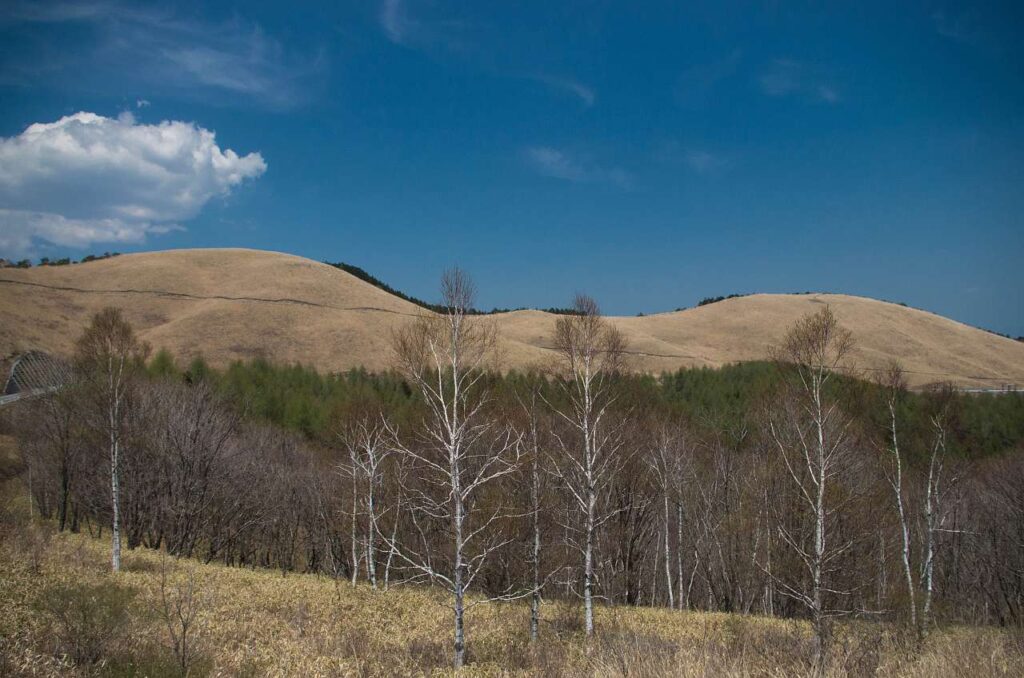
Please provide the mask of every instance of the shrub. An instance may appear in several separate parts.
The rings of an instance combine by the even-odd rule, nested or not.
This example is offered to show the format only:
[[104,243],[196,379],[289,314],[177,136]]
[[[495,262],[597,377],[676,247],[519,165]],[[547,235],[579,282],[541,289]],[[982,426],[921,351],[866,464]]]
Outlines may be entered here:
[[77,665],[90,664],[115,653],[125,639],[130,619],[130,604],[136,593],[132,588],[109,581],[98,583],[55,584],[44,589],[37,602],[37,608],[51,618],[56,654],[68,656]]
[[170,648],[182,675],[190,675],[190,669],[201,656],[196,624],[199,612],[203,605],[203,597],[196,580],[194,570],[190,569],[183,580],[175,581],[171,579],[168,557],[161,561],[159,587],[159,601],[157,612],[168,632]]

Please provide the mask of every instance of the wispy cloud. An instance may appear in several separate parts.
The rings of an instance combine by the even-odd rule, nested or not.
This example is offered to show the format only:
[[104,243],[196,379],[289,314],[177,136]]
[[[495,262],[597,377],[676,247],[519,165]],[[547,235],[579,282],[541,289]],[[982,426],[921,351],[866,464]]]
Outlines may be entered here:
[[[53,71],[74,67],[90,73],[116,69],[118,81],[127,80],[147,89],[176,90],[189,93],[218,91],[247,98],[277,108],[288,108],[306,101],[312,84],[327,66],[323,50],[302,54],[290,50],[256,24],[237,17],[221,23],[181,18],[169,10],[158,8],[139,8],[113,3],[95,3],[41,4],[15,3],[3,16],[4,22],[46,24],[85,23],[94,27],[95,41],[82,47],[73,62],[53,62]],[[8,69],[27,73],[45,71],[45,64],[32,63],[33,55],[24,55],[25,67]]]
[[600,165],[585,159],[578,158],[561,149],[545,146],[536,146],[525,149],[524,156],[528,164],[541,175],[575,183],[606,183],[622,188],[631,188],[633,184],[632,176],[621,168]]
[[379,21],[384,32],[390,41],[397,44],[404,44],[409,35],[416,29],[415,23],[409,17],[401,0],[384,0],[380,8]]
[[669,140],[661,143],[654,148],[653,157],[656,161],[674,167],[684,167],[694,173],[701,175],[716,175],[728,169],[731,164],[731,159],[723,153],[700,146],[684,144],[676,140]]
[[44,23],[59,23],[67,21],[75,21],[88,20],[109,14],[115,7],[114,3],[108,2],[89,2],[84,0],[80,2],[53,2],[49,3],[26,0],[11,0],[0,12],[0,19],[7,21]]
[[743,53],[737,49],[719,59],[710,62],[693,65],[685,69],[678,78],[674,88],[674,94],[677,103],[685,107],[691,107],[698,106],[704,103],[718,84],[736,75],[743,61]]
[[588,108],[594,105],[596,98],[596,94],[593,88],[578,81],[566,78],[561,78],[544,75],[533,76],[533,79],[544,84],[554,90],[566,93],[578,98],[583,105]]
[[378,20],[385,37],[394,44],[409,48],[424,49],[441,48],[452,51],[463,51],[466,47],[466,25],[463,21],[427,14],[422,16],[412,12],[405,0],[382,0],[378,14]]
[[699,174],[709,174],[725,168],[727,164],[726,160],[723,156],[705,150],[689,149],[684,154],[684,159],[687,165],[695,172]]
[[493,50],[488,48],[488,35],[494,36],[500,28],[469,19],[464,15],[455,16],[429,2],[410,0],[380,0],[377,17],[382,34],[393,44],[439,57],[455,56],[466,61],[479,71],[492,76],[540,83],[553,92],[575,98],[587,109],[595,104],[597,96],[593,87],[572,77],[518,68],[508,64],[498,65],[493,57]]
[[837,103],[842,99],[838,88],[821,73],[821,69],[790,59],[775,59],[762,73],[758,79],[759,88],[765,95],[773,97],[782,97],[795,96],[815,101],[831,104]]
[[943,10],[936,10],[931,15],[931,19],[936,32],[940,35],[955,41],[970,44],[978,44],[983,39],[978,23],[976,15],[970,11],[965,11],[949,13]]

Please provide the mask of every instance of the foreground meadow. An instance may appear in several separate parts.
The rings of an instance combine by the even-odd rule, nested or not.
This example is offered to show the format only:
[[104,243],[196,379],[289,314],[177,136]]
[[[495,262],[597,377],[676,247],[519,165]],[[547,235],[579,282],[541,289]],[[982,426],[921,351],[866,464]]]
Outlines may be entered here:
[[[374,676],[450,674],[450,615],[440,594],[426,588],[400,587],[384,592],[320,576],[232,568],[172,559],[154,551],[136,550],[126,554],[124,572],[114,576],[109,571],[109,542],[80,535],[54,533],[49,525],[14,519],[8,510],[0,550],[0,674],[32,676],[77,675],[142,676]],[[547,604],[539,643],[529,644],[526,605],[508,603],[476,607],[468,618],[470,665],[461,672],[468,676],[792,676],[806,673],[811,630],[802,621],[638,608],[599,608],[596,639],[588,648],[582,640],[582,620],[576,605]],[[839,627],[832,660],[832,675],[925,676],[1015,676],[1024,673],[1024,646],[1019,633],[973,628],[945,629],[931,637],[919,653],[890,626],[861,623]],[[186,633],[185,672],[182,668],[181,622],[195,615]]]

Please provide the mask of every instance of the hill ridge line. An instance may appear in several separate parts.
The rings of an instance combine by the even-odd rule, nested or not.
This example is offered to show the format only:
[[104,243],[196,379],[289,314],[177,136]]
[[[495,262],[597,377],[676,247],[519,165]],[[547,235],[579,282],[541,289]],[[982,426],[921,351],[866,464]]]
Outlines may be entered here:
[[294,304],[312,307],[344,311],[373,311],[417,318],[417,314],[409,313],[371,306],[357,306],[351,307],[337,306],[293,298],[277,298],[239,297],[223,295],[198,295],[189,293],[164,290],[124,289],[94,289],[55,285],[51,285],[35,282],[23,281],[0,278],[0,283],[14,284],[61,291],[66,291],[87,294],[126,294],[145,295],[192,300],[209,300],[242,301],[261,303],[277,303]]

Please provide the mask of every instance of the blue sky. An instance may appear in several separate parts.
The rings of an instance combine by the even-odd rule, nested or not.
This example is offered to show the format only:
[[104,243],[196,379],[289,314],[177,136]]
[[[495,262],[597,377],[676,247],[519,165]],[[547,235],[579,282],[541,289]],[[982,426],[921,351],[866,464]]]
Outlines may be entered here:
[[458,263],[478,282],[480,307],[565,305],[576,290],[589,292],[612,314],[648,313],[692,305],[702,297],[739,292],[835,291],[900,301],[1015,336],[1024,334],[1024,51],[1018,35],[1024,14],[1018,3],[764,3],[464,2],[400,0],[377,2],[193,4],[23,3],[15,0],[0,10],[0,256],[74,256],[106,250],[130,251],[182,247],[244,246],[354,263],[410,294],[433,299],[441,270]]

